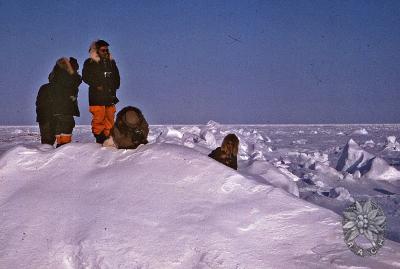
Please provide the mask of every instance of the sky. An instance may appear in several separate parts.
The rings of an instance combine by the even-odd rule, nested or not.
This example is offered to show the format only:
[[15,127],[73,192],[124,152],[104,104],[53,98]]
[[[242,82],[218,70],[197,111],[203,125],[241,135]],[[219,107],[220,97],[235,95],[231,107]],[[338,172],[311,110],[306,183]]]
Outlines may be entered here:
[[[150,124],[204,124],[211,120],[226,124],[353,123],[400,123],[400,1],[337,1],[333,0],[299,1],[235,1],[150,1],[8,1],[0,0],[0,38],[1,42],[0,89],[0,125],[35,125],[35,100],[39,87],[47,81],[47,77],[58,58],[65,56],[77,58],[82,68],[90,43],[98,38],[106,40],[120,70],[121,86],[117,94],[121,102],[117,106],[117,111],[128,105],[140,107]],[[88,86],[82,82],[78,99],[82,117],[76,119],[78,124],[90,124],[91,117],[88,111]]]

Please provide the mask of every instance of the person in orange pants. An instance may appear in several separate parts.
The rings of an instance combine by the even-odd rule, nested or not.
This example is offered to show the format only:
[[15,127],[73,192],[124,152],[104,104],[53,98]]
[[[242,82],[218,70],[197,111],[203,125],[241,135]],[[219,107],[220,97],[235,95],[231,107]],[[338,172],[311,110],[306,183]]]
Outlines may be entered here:
[[92,116],[92,123],[91,121],[92,128],[92,132],[95,134],[99,134],[103,133],[105,137],[109,137],[110,135],[110,131],[114,124],[114,117],[116,110],[115,105],[110,105],[112,106],[90,106],[89,111],[91,112]]
[[90,57],[85,61],[82,73],[83,79],[84,82],[89,85],[89,110],[92,115],[92,132],[96,138],[96,142],[102,144],[110,135],[110,131],[114,124],[114,118],[116,110],[115,105],[119,101],[116,96],[116,92],[120,85],[120,75],[115,60],[112,58],[108,48],[109,44],[103,40],[97,40],[91,44],[89,51]]

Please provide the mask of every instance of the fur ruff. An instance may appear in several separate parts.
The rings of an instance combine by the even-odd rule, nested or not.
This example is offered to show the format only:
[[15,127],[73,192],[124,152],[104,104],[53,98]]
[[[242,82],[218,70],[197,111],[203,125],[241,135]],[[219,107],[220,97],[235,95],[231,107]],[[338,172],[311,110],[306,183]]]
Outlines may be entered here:
[[[90,59],[91,59],[96,62],[98,63],[100,61],[100,57],[97,52],[96,44],[97,40],[96,40],[92,42],[89,49],[89,53]],[[111,53],[109,53],[109,56],[110,60],[113,60]]]
[[74,72],[73,68],[69,60],[69,58],[64,57],[59,59],[58,59],[56,63],[58,67],[62,69],[67,71],[68,73],[72,75]]
[[223,140],[221,147],[222,152],[226,153],[228,155],[232,155],[237,156],[238,152],[239,144],[239,140],[235,134],[228,134]]

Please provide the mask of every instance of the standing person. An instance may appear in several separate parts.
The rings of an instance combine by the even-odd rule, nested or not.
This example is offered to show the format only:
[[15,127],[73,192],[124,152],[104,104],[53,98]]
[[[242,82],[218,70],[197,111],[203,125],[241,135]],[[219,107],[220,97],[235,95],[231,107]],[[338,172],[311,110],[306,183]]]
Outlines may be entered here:
[[72,57],[68,58],[62,58],[58,60],[49,76],[49,80],[52,88],[52,104],[53,122],[54,133],[56,137],[57,147],[71,142],[73,129],[75,126],[74,116],[79,116],[79,109],[77,104],[78,88],[82,81],[82,79],[78,72],[79,66],[76,59]]
[[36,104],[36,116],[37,114],[36,120],[39,124],[40,133],[41,139],[41,143],[44,144],[54,145],[55,141],[54,123],[53,116],[52,106],[53,106],[52,88],[50,83],[45,83],[47,84],[42,85],[39,90],[37,95]]
[[115,105],[119,101],[115,94],[120,85],[120,75],[116,63],[112,58],[108,48],[109,44],[103,40],[94,41],[89,49],[90,57],[85,61],[82,73],[84,82],[89,85],[89,110],[92,115],[92,132],[96,139],[96,142],[102,144],[110,135],[110,131],[114,124],[114,118],[116,110]]

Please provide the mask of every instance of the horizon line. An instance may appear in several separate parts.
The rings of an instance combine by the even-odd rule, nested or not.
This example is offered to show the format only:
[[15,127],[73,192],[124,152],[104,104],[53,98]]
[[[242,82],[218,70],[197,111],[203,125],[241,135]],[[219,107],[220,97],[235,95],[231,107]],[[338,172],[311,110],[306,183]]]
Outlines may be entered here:
[[[220,125],[227,126],[342,126],[346,125],[351,126],[365,126],[388,125],[400,125],[400,121],[399,123],[270,123],[244,124],[240,124],[236,123],[234,124],[224,123],[214,122]],[[196,124],[180,124],[169,123],[165,124],[149,124],[149,126],[156,126],[154,127],[161,126],[206,126],[208,123]],[[30,125],[2,125],[0,123],[0,127],[38,127],[38,124]],[[77,124],[76,127],[92,126],[89,124]]]

